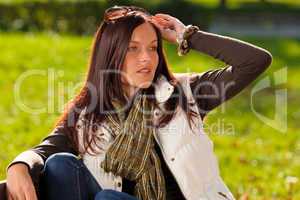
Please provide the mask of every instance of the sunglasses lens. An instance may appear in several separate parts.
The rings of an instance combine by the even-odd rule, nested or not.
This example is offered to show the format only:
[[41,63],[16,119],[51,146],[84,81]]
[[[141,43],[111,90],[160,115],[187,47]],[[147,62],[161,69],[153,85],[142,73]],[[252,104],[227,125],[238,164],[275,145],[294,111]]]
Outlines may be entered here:
[[119,18],[125,15],[126,14],[126,10],[118,10],[116,11],[115,11],[109,14],[109,18],[112,20]]
[[122,7],[113,7],[109,9],[105,12],[105,19],[109,21],[110,20],[115,20],[121,17],[126,15],[127,11],[128,12],[126,8]]
[[105,13],[105,20],[108,22],[116,20],[125,16],[132,15],[139,15],[145,18],[147,17],[147,13],[146,15],[143,11],[137,10],[133,10],[129,8],[125,7],[121,7],[115,6],[113,7],[108,9]]

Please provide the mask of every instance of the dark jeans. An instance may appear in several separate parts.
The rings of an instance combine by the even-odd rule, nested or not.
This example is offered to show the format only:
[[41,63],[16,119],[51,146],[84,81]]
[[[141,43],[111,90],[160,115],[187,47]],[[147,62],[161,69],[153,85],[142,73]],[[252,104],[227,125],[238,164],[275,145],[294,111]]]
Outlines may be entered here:
[[126,193],[115,191],[117,190],[102,190],[102,189],[91,174],[82,161],[72,154],[68,153],[58,153],[49,157],[46,161],[42,177],[42,199],[53,200],[57,200],[61,199],[66,200],[88,200],[92,199],[99,200],[137,200],[137,198]]

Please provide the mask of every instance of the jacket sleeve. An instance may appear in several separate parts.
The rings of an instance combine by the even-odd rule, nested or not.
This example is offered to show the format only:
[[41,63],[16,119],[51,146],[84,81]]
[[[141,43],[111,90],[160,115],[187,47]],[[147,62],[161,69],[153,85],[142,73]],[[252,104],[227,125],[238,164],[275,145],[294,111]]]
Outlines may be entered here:
[[48,157],[55,153],[62,152],[67,152],[72,153],[76,155],[78,154],[74,149],[71,144],[68,138],[65,134],[63,127],[64,126],[58,126],[45,138],[44,138],[40,144],[36,146],[31,149],[21,153],[11,162],[7,168],[7,169],[11,166],[17,163],[23,163],[27,165],[31,176],[35,185],[36,189],[38,189],[39,180],[39,176],[43,168],[44,164],[44,163]]
[[228,100],[237,94],[259,76],[272,62],[272,55],[267,50],[246,42],[233,38],[203,31],[198,31],[189,37],[188,42],[191,48],[192,49],[211,56],[214,58],[224,62],[227,66],[217,69],[210,70],[202,73],[196,73],[196,76],[193,76],[191,84],[191,88],[199,109],[200,114],[202,118],[210,111],[224,102]]

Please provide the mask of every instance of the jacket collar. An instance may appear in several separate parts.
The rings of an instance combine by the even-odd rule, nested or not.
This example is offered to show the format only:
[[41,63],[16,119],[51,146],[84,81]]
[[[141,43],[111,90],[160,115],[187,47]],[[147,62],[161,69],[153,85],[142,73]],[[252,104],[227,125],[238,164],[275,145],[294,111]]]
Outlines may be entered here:
[[164,102],[168,100],[172,94],[174,90],[174,86],[170,84],[170,83],[164,75],[160,75],[157,80],[154,86],[155,88],[155,95],[156,101],[160,103]]

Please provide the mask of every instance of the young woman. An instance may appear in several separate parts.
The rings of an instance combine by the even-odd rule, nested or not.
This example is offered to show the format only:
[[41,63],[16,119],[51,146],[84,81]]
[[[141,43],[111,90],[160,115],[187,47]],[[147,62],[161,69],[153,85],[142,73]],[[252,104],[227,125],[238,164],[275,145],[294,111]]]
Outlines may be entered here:
[[[116,6],[106,10],[103,21],[95,35],[86,81],[78,95],[73,99],[50,135],[39,145],[20,154],[9,166],[7,172],[7,191],[9,199],[36,199],[40,195],[45,199],[141,199],[145,200],[162,199],[174,200],[179,199],[197,200],[199,199],[222,200],[235,199],[220,177],[217,160],[213,152],[213,144],[203,130],[202,121],[208,112],[237,94],[259,76],[270,65],[272,57],[269,52],[261,48],[240,40],[202,31],[197,26],[185,25],[176,18],[166,14],[151,15],[141,8],[130,6]],[[178,45],[178,55],[185,55],[191,49],[207,54],[228,64],[226,67],[201,73],[183,74],[172,73],[168,67],[162,45],[162,39]]]

